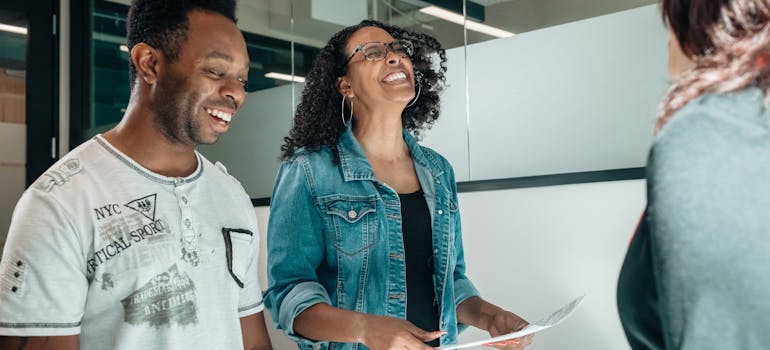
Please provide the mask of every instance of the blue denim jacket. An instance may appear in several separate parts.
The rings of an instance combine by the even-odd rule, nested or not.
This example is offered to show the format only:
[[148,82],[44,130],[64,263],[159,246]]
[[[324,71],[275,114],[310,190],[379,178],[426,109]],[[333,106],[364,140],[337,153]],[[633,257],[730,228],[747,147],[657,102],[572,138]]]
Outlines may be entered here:
[[[407,298],[405,265],[400,202],[397,192],[377,179],[359,143],[348,128],[338,141],[339,162],[335,164],[333,150],[326,146],[314,152],[300,150],[281,165],[273,192],[268,230],[268,269],[269,287],[265,294],[265,302],[278,328],[282,330],[303,349],[367,349],[361,344],[316,342],[302,337],[293,330],[293,320],[304,310],[317,303],[326,303],[344,309],[405,319]],[[440,339],[441,344],[454,343],[462,327],[457,320],[455,307],[468,298],[479,294],[466,275],[454,173],[447,160],[431,149],[420,146],[409,132],[404,130],[403,134],[412,156],[418,178],[431,213],[435,268],[433,283],[440,312],[440,329],[449,332]]]

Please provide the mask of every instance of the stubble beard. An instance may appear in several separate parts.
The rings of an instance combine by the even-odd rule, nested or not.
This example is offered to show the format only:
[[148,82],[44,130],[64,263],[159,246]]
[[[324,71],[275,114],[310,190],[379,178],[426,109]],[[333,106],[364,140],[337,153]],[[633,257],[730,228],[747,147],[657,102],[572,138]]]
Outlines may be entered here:
[[188,81],[172,72],[166,79],[158,81],[156,101],[155,99],[153,107],[157,114],[154,123],[163,136],[173,143],[186,145],[195,147],[200,144],[212,144],[217,140],[206,140],[202,138],[200,121],[196,119],[196,106],[194,94],[189,92]]

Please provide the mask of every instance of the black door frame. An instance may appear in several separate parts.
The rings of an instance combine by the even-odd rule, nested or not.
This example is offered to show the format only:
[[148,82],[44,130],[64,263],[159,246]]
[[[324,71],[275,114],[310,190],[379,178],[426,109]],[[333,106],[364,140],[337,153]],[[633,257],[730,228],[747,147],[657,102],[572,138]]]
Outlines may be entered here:
[[33,0],[24,1],[3,2],[0,7],[7,10],[24,13],[29,20],[27,37],[26,76],[26,94],[25,98],[26,118],[26,186],[28,186],[58,159],[59,119],[58,90],[59,78],[58,59],[59,45],[58,12],[59,0]]
[[92,22],[93,0],[79,0],[70,2],[70,71],[70,96],[70,126],[69,133],[70,149],[75,147],[86,140],[84,136],[86,130],[90,129],[92,125],[92,117],[91,88],[93,75],[92,62],[92,47],[93,27]]

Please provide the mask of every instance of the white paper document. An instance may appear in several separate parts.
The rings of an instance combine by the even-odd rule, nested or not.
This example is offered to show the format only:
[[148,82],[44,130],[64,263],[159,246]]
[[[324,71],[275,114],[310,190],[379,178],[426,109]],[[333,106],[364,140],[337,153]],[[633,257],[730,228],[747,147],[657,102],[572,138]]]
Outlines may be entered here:
[[545,317],[528,325],[520,330],[503,335],[482,340],[459,344],[448,345],[437,348],[440,350],[444,350],[468,348],[501,341],[518,338],[526,335],[535,333],[545,329],[550,328],[560,323],[570,316],[576,309],[585,297],[585,295],[582,295]]

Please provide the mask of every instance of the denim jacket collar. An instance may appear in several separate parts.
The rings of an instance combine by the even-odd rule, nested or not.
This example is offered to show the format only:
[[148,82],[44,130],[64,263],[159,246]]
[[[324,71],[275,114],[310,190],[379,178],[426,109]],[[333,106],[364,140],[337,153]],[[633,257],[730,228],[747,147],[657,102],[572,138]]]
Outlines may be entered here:
[[[352,132],[350,126],[343,131],[338,142],[337,147],[339,154],[341,167],[345,181],[366,180],[376,181],[373,170],[362,148]],[[406,128],[402,129],[403,137],[410,151],[413,161],[422,167],[427,168],[434,178],[441,176],[444,172],[435,158],[427,156],[421,148],[414,137]]]

